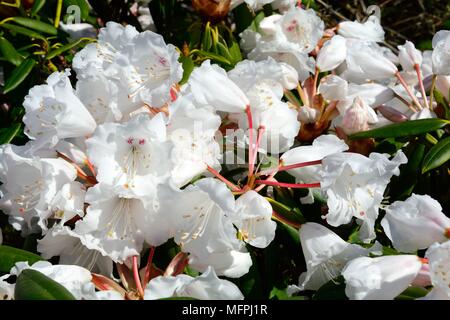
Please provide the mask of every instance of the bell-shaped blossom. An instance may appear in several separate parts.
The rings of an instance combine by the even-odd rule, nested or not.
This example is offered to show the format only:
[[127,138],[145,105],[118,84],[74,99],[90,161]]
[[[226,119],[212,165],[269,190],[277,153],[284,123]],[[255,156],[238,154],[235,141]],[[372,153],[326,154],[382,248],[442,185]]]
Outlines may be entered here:
[[89,249],[81,242],[79,235],[68,227],[59,224],[50,229],[42,239],[38,241],[37,249],[41,254],[44,259],[49,259],[56,256],[59,256],[59,264],[68,265],[76,265],[85,268],[90,271],[111,277],[113,273],[113,261],[108,257],[102,255],[100,251]]
[[145,242],[153,246],[161,245],[173,236],[173,223],[164,213],[164,208],[160,206],[161,198],[174,196],[166,189],[160,188],[157,193],[146,197],[140,197],[119,186],[112,187],[104,183],[100,183],[89,189],[86,195],[86,201],[89,205],[86,216],[81,221],[77,222],[74,232],[78,234],[81,241],[87,248],[100,251],[102,255],[110,257],[113,261],[121,263],[131,256],[139,255]]
[[450,99],[450,76],[437,76],[436,79],[435,87],[443,96],[448,102]]
[[173,199],[169,199],[171,205],[169,211],[176,224],[175,242],[181,246],[182,251],[190,254],[189,266],[204,272],[208,266],[212,266],[217,274],[235,278],[247,273],[252,263],[250,255],[246,250],[243,242],[238,239],[233,222],[236,217],[236,205],[233,195],[224,183],[212,178],[206,178],[198,181],[194,184],[189,186],[176,195],[177,200],[174,204]]
[[169,161],[172,144],[167,138],[164,116],[160,113],[152,119],[146,114],[139,115],[124,124],[114,123],[107,123],[100,125],[92,136],[86,142],[89,159],[98,171],[96,180],[112,185],[121,185],[124,189],[128,189],[137,194],[144,195],[153,194],[157,184],[168,177],[173,164]]
[[271,243],[275,236],[276,224],[272,219],[272,207],[266,199],[253,190],[250,190],[243,194],[236,202],[236,209],[237,213],[233,223],[239,230],[240,234],[244,241],[255,247],[261,248],[265,248]]
[[[181,80],[183,72],[182,67],[178,60],[179,54],[173,45],[167,45],[161,35],[148,31],[140,33],[132,26],[123,26],[114,22],[108,22],[105,28],[100,30],[97,44],[89,44],[85,48],[75,55],[73,66],[77,73],[78,78],[82,81],[96,76],[105,77],[109,81],[108,85],[114,90],[118,90],[116,98],[110,104],[116,103],[119,109],[126,109],[133,108],[137,103],[150,105],[158,108],[170,101],[170,88]],[[91,79],[91,83],[96,80]]]
[[[69,163],[61,159],[26,157],[22,155],[23,147],[18,147],[11,145],[4,145],[0,150],[0,179],[3,184],[0,189],[2,196],[0,200],[0,207],[6,213],[16,222],[12,225],[19,230],[23,230],[24,224],[29,228],[33,229],[32,222],[36,218],[39,222],[39,226],[45,229],[47,219],[62,208],[58,204],[57,194],[62,197],[61,190],[67,183],[71,183],[76,177],[76,171]],[[64,204],[70,207],[69,203]],[[51,207],[54,203],[55,208]],[[79,201],[74,199],[75,202]]]
[[278,61],[287,63],[296,69],[300,80],[303,81],[314,71],[314,60],[306,54],[314,50],[324,31],[324,23],[316,14],[312,9],[307,10],[293,6],[282,15],[276,14],[264,18],[259,24],[258,29],[260,33],[257,34],[249,28],[243,32],[242,43],[248,53],[249,59],[258,61],[267,59],[269,56]]
[[[266,60],[257,62],[246,60],[238,64],[235,69],[229,72],[229,76],[239,87],[243,89],[249,100],[252,112],[253,122],[254,128],[265,127],[261,137],[260,149],[272,153],[278,153],[286,151],[294,143],[294,139],[297,135],[300,128],[300,124],[297,119],[297,112],[287,103],[281,101],[284,93],[284,89],[292,89],[296,87],[298,83],[298,78],[293,68],[283,63],[279,63],[270,58]],[[241,129],[248,130],[248,120],[246,114],[241,113],[230,115],[230,119],[236,121]]]
[[439,203],[428,195],[421,195],[413,194],[405,201],[397,201],[386,208],[386,214],[381,223],[386,234],[392,242],[394,247],[399,251],[407,253],[411,253],[417,250],[425,249],[435,242],[443,242],[450,238],[450,218],[445,216]]
[[402,151],[399,151],[390,161],[387,154],[371,153],[369,157],[354,153],[335,153],[325,157],[322,162],[323,169],[321,183],[322,190],[327,194],[328,213],[325,217],[328,223],[333,226],[339,226],[350,222],[353,216],[361,221],[362,225],[359,235],[361,240],[368,241],[375,238],[374,226],[376,218],[378,217],[378,210],[382,200],[384,192],[393,175],[400,175],[399,166],[407,162],[407,158]]
[[345,294],[352,300],[392,300],[406,290],[416,277],[420,270],[422,265],[421,259],[414,255],[392,255],[373,258],[361,257],[355,259],[348,263],[342,272],[346,282]]
[[374,110],[363,100],[359,97],[356,97],[350,107],[346,109],[344,114],[342,115],[342,119],[341,126],[345,133],[349,135],[359,132],[369,130],[370,125],[374,124],[378,122],[378,117]]
[[80,183],[76,181],[73,181],[62,186],[61,190],[58,190],[55,196],[50,203],[51,208],[54,213],[53,218],[60,219],[62,224],[66,222],[77,216],[82,217],[84,216],[84,200],[86,191],[84,186]]
[[347,81],[336,75],[328,75],[321,79],[318,89],[318,93],[322,95],[324,99],[331,101],[336,101],[343,100],[347,97],[348,93],[348,87],[349,85]]
[[[340,153],[348,150],[348,147],[344,141],[333,135],[321,135],[320,137],[316,138],[311,146],[302,146],[290,149],[281,156],[282,163],[286,166],[312,161],[321,160],[326,156],[336,153]],[[289,173],[295,177],[298,183],[313,183],[319,181],[321,177],[320,172],[322,169],[322,165],[316,165],[314,166],[310,166],[292,169],[288,170]]]
[[339,23],[338,28],[338,34],[346,38],[356,39],[366,41],[379,42],[383,42],[385,33],[380,23],[380,19],[376,16],[372,15],[363,23],[355,21],[346,21]]
[[220,117],[211,110],[205,107],[196,107],[191,96],[180,96],[169,108],[169,117],[167,131],[168,138],[173,144],[173,148],[171,154],[171,159],[174,164],[171,174],[172,179],[176,186],[180,187],[186,184],[195,177],[205,172],[208,166],[220,171],[221,167],[219,161],[221,157],[220,146],[214,137],[221,123]]
[[450,75],[450,30],[441,30],[434,35],[432,42],[433,48],[432,59],[433,73],[437,75]]
[[68,138],[85,137],[92,133],[96,127],[96,122],[90,113],[75,94],[69,79],[70,71],[66,70],[65,72],[56,72],[50,75],[47,80],[47,84],[35,86],[31,88],[23,104],[26,112],[23,120],[25,124],[25,133],[32,139],[40,141],[41,145],[48,145],[52,148],[61,139]]
[[408,41],[407,40],[403,46],[398,46],[399,52],[399,59],[401,66],[402,64],[403,71],[413,71],[415,66],[416,65],[421,66],[422,62],[422,53],[418,50],[417,50],[412,42]]
[[324,44],[317,56],[316,65],[319,70],[323,72],[329,71],[334,69],[338,67],[341,63],[345,61],[347,54],[347,49],[346,42],[345,38],[337,34]]
[[160,276],[155,278],[150,281],[145,289],[144,300],[151,300],[175,297],[184,297],[202,300],[241,300],[245,298],[242,293],[236,285],[229,281],[218,278],[213,268],[208,267],[203,274],[195,278],[182,274],[175,277],[173,276]]
[[189,88],[196,102],[201,106],[212,106],[215,110],[229,112],[243,112],[249,104],[249,101],[244,92],[234,83],[229,79],[226,71],[217,65],[213,64],[211,66],[210,60],[206,60],[201,66],[195,69],[191,74],[188,81]]
[[302,225],[299,231],[301,244],[307,267],[307,271],[300,275],[298,290],[317,290],[329,281],[339,276],[347,262],[355,258],[368,255],[370,250],[355,244],[348,243],[333,232],[320,224],[310,222]]
[[425,255],[429,262],[430,277],[432,282],[433,288],[429,294],[422,299],[435,300],[450,300],[450,273],[449,269],[450,261],[450,241],[441,244],[437,243],[430,246]]
[[379,51],[375,45],[371,45],[360,41],[353,41],[347,50],[346,67],[348,68],[340,75],[349,81],[360,83],[368,81],[366,80],[382,81],[393,77],[398,71],[396,65],[392,62]]

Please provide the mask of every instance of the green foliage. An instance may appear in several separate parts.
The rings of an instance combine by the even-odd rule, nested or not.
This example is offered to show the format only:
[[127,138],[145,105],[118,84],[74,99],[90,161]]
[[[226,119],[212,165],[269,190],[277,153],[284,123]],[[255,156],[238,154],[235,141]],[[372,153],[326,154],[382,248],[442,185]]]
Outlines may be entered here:
[[32,269],[23,270],[17,279],[14,294],[14,299],[17,300],[75,300],[75,298],[65,287],[46,276],[40,272]]
[[22,262],[27,261],[30,265],[43,259],[39,256],[30,252],[23,250],[4,245],[0,245],[0,272],[9,273],[12,267],[18,262]]

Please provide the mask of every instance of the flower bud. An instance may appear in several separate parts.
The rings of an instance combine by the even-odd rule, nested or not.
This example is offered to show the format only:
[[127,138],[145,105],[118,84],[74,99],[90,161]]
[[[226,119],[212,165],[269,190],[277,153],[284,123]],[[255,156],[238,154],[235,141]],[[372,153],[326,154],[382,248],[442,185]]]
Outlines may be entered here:
[[231,0],[192,0],[192,5],[196,11],[197,11],[203,16],[209,20],[216,21],[222,20],[228,13],[230,8]]
[[356,97],[353,103],[345,112],[343,116],[342,123],[342,127],[347,136],[357,132],[365,131],[369,129],[369,124],[372,124],[378,122],[378,118],[376,114],[372,108],[368,106],[366,102],[359,97]]
[[377,112],[378,111],[387,119],[393,122],[403,122],[408,120],[408,117],[399,111],[393,108],[386,105],[381,105],[376,108]]

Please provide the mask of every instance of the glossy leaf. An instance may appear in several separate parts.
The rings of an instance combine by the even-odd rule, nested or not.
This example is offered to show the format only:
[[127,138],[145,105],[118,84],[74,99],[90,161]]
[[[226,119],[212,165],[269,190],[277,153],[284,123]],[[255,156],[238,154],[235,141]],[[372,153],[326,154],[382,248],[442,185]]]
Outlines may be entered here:
[[13,21],[20,25],[28,28],[34,30],[44,33],[52,35],[57,35],[57,29],[53,26],[44,22],[38,20],[22,17],[13,17],[12,20]]
[[447,137],[432,147],[426,155],[423,160],[422,167],[422,173],[424,173],[440,166],[447,162],[450,158],[450,137]]
[[422,119],[418,120],[413,120],[394,124],[382,127],[367,131],[354,134],[349,137],[353,140],[359,139],[374,138],[385,138],[398,137],[413,136],[418,135],[437,130],[444,127],[450,123],[450,121],[441,119]]
[[13,90],[19,86],[28,76],[33,69],[35,65],[35,61],[36,60],[29,58],[25,60],[13,71],[11,75],[5,82],[4,90],[3,91],[5,94]]
[[14,295],[15,300],[76,300],[74,296],[62,285],[46,276],[41,272],[31,269],[27,269],[22,271],[20,275],[18,276],[15,288]]
[[45,0],[35,0],[31,11],[31,15],[34,16],[42,9],[46,2]]
[[5,59],[16,66],[19,66],[23,60],[22,56],[18,53],[14,47],[6,38],[2,37],[0,37],[0,51]]
[[18,262],[23,262],[27,261],[30,265],[38,261],[40,261],[43,259],[41,257],[33,253],[23,250],[4,245],[0,245],[0,272],[9,273],[12,267]]
[[59,47],[59,48],[52,51],[47,54],[46,59],[50,60],[51,59],[73,48],[77,46],[85,40],[83,39],[79,39],[75,41],[63,46]]
[[16,25],[7,23],[4,23],[0,25],[0,26],[11,31],[15,33],[18,33],[29,37],[32,38],[38,39],[45,40],[45,37],[38,33],[32,30]]
[[19,123],[12,123],[8,128],[4,128],[0,129],[0,144],[7,144],[11,142],[14,138],[20,131],[21,127],[21,124]]

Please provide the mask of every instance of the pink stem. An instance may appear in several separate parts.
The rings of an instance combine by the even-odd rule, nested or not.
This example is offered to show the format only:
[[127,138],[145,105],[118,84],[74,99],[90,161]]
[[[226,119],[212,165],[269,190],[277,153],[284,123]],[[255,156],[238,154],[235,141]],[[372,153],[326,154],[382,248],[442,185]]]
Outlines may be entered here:
[[322,163],[322,160],[315,160],[317,161],[312,161],[300,163],[295,164],[286,166],[281,166],[275,169],[264,171],[260,172],[260,176],[264,175],[268,175],[272,173],[273,171],[277,172],[289,170],[293,169],[300,168],[313,165],[318,165]]
[[422,107],[419,102],[417,98],[412,92],[410,88],[406,83],[404,79],[398,71],[395,75],[407,92],[409,96],[410,96],[414,103],[421,111]]
[[430,108],[428,101],[421,74],[421,72],[420,68],[418,64],[415,64],[414,67],[416,71],[418,79],[421,92],[423,98],[426,106],[429,110]]
[[[268,178],[267,177],[266,181],[271,181],[275,178],[274,177],[278,171],[276,170],[277,171],[272,172]],[[256,189],[255,187],[255,192],[259,192],[260,191],[267,185],[264,184],[259,185]]]
[[238,192],[242,190],[224,177],[218,172],[208,165],[207,166],[207,170],[210,172],[220,180],[229,186],[233,191]]
[[137,262],[137,257],[139,256],[133,256],[133,272],[134,278],[136,285],[137,289],[139,293],[142,298],[144,297],[144,290],[143,290],[139,275],[139,272]]
[[262,137],[265,131],[265,126],[263,126],[261,125],[258,129],[258,135],[255,147],[254,147],[252,155],[253,157],[251,162],[254,166],[255,164],[257,159],[258,151]]
[[283,187],[290,188],[318,188],[320,187],[320,183],[302,184],[295,184],[278,182],[274,181],[262,180],[256,180],[255,183],[258,184],[266,185]]
[[155,252],[155,247],[151,246],[153,247],[150,247],[150,250],[148,259],[146,269],[144,280],[144,284],[146,285],[149,281],[150,280],[153,257]]
[[254,168],[254,162],[253,157],[254,159],[253,152],[253,122],[251,110],[250,105],[248,105],[246,109],[247,118],[248,122],[249,130],[249,177],[253,176]]

